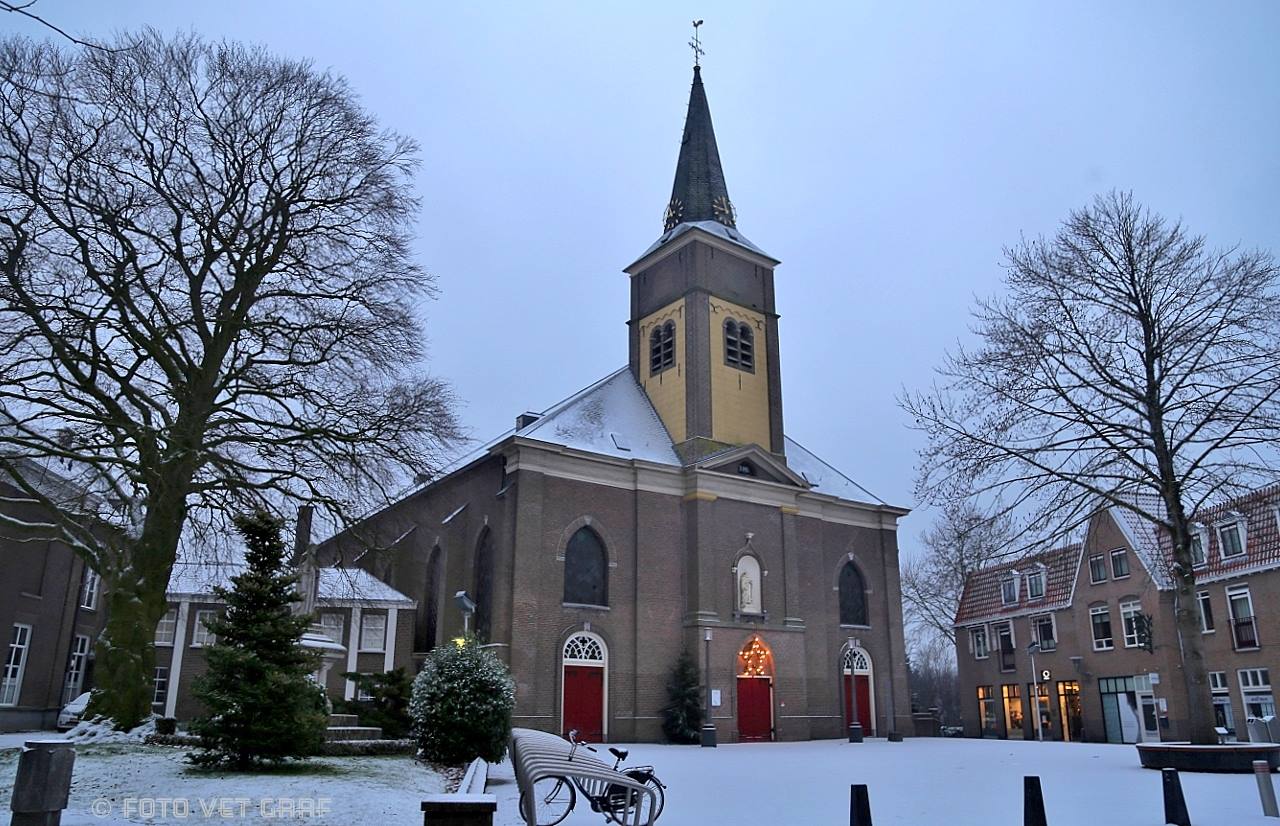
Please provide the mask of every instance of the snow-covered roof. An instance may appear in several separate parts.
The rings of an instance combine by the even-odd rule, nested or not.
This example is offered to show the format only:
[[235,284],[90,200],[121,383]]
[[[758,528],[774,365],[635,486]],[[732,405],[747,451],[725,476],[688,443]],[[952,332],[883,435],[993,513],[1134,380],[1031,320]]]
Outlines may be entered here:
[[870,501],[880,504],[887,504],[881,499],[812,453],[790,437],[784,437],[786,461],[788,467],[805,478],[815,492],[838,497],[845,500]]
[[[1159,588],[1170,588],[1172,583],[1160,546],[1159,532],[1156,526],[1129,508],[1114,505],[1109,508],[1109,512],[1130,546]],[[1147,493],[1136,493],[1130,501],[1152,514],[1163,514],[1166,508],[1158,495]]]
[[666,232],[646,250],[636,261],[642,260],[658,249],[695,229],[701,230],[759,255],[775,260],[743,235],[740,231],[714,220],[682,222]]
[[[361,568],[318,568],[317,600],[339,602],[394,602],[414,605],[414,601]],[[212,597],[214,587],[231,587],[231,579],[245,570],[243,562],[212,563],[208,562],[180,562],[174,565],[167,591],[167,597]]]

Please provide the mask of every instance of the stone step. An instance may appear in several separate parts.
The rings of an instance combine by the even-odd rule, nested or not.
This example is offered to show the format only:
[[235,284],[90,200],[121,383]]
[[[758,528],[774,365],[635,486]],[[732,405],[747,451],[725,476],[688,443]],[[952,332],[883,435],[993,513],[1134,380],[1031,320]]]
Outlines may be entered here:
[[329,726],[340,727],[356,726],[359,725],[358,715],[352,714],[345,714],[333,713],[329,715]]
[[325,741],[376,740],[382,739],[382,731],[380,727],[355,726],[331,726],[326,730]]

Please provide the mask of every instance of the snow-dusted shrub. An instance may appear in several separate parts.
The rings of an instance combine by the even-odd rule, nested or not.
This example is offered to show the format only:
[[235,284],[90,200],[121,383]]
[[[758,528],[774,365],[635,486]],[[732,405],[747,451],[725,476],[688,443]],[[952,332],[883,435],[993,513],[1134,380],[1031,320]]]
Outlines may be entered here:
[[410,706],[414,735],[423,758],[450,766],[465,763],[477,757],[496,763],[504,755],[511,730],[511,716],[514,705],[514,684],[505,665],[491,650],[480,647],[476,640],[470,639],[460,645],[448,644],[432,649],[414,682]]

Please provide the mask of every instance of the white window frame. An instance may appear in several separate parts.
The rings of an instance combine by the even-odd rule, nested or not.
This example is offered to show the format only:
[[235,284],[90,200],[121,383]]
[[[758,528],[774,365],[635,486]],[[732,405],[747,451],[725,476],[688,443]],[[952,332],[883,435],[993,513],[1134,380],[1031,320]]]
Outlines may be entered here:
[[1110,626],[1109,605],[1090,608],[1089,615],[1093,651],[1107,651],[1114,650],[1114,626],[1111,626],[1111,636],[1104,641],[1097,639],[1094,623],[1094,615],[1106,615]]
[[96,610],[100,594],[101,576],[94,570],[86,564],[84,571],[80,596],[80,608],[87,610]]
[[[1131,576],[1131,563],[1129,559],[1127,548],[1121,547],[1110,551],[1108,555],[1108,561],[1111,578],[1115,580],[1126,579]],[[1126,570],[1124,574],[1117,574],[1115,570],[1115,562],[1118,555],[1125,560],[1125,566]]]
[[32,626],[24,623],[14,623],[11,629],[10,641],[6,650],[6,657],[0,677],[0,707],[10,707],[18,705],[21,697],[21,689],[31,645]]
[[[1001,577],[1000,582],[1002,605],[1008,606],[1017,604],[1019,597],[1019,576],[1017,571],[1011,571]],[[1008,588],[1012,586],[1012,598],[1010,598]]]
[[216,636],[205,625],[205,617],[216,617],[219,611],[210,609],[196,610],[193,626],[191,648],[199,648],[216,644]]
[[1208,604],[1209,608],[1209,616],[1212,616],[1212,602],[1210,592],[1206,590],[1197,591],[1197,609],[1200,627],[1202,634],[1211,634],[1216,633],[1216,618],[1213,627],[1207,627],[1206,620],[1205,605]]
[[[176,609],[170,607],[157,623],[154,640],[154,645],[172,647],[176,639],[177,623],[177,617],[178,613]],[[167,633],[162,634],[162,628],[167,630]]]
[[153,696],[152,705],[166,705],[170,675],[170,670],[169,666],[161,665],[156,665],[153,674]]
[[[1090,554],[1087,560],[1091,584],[1099,584],[1107,581],[1107,575],[1109,568],[1105,553],[1097,553],[1095,554]],[[1096,558],[1102,561],[1101,570],[1104,572],[1102,578],[1094,578],[1094,573],[1093,562]]]
[[[359,702],[370,702],[375,699],[374,695],[366,691],[363,687],[361,683],[357,682],[356,695],[355,699]],[[361,672],[361,676],[370,676],[372,674]]]
[[1229,693],[1229,686],[1227,672],[1223,671],[1213,671],[1209,673],[1209,680],[1211,693]]
[[1142,606],[1139,600],[1129,600],[1119,604],[1119,608],[1122,628],[1123,644],[1125,648],[1137,648],[1141,646],[1141,637],[1137,619],[1142,616]]
[[1246,719],[1250,719],[1249,706],[1249,698],[1254,695],[1265,695],[1269,697],[1273,712],[1276,704],[1268,668],[1247,668],[1238,670],[1242,708]]
[[[1046,590],[1047,579],[1045,567],[1042,565],[1027,574],[1027,594],[1028,600],[1040,600],[1044,598]],[[1039,582],[1039,595],[1035,594],[1032,585],[1033,580]]]
[[[1219,523],[1215,526],[1218,536],[1220,558],[1225,561],[1247,556],[1247,523],[1243,517],[1238,515],[1233,518]],[[1223,538],[1224,532],[1232,528],[1236,530],[1241,552],[1228,555],[1226,551],[1226,544]]]
[[73,635],[72,643],[69,652],[67,668],[64,678],[63,695],[63,706],[80,695],[85,674],[90,647],[90,638],[86,635]]
[[[1190,539],[1191,545],[1189,550],[1193,564],[1193,568],[1202,568],[1207,566],[1209,557],[1209,539],[1207,530],[1202,525],[1196,524],[1192,526],[1192,531]],[[1200,551],[1198,560],[1194,549],[1198,545]]]
[[[361,617],[359,640],[359,652],[381,653],[386,651],[387,618],[385,614],[379,614],[363,613]],[[371,646],[368,638],[374,627],[378,627],[381,638],[376,647]]]
[[[1033,641],[1041,645],[1041,650],[1047,653],[1051,651],[1056,650],[1058,637],[1056,626],[1056,616],[1052,613],[1042,613],[1030,617],[1030,630]],[[1044,641],[1040,638],[1039,629],[1039,622],[1045,618],[1049,619],[1052,637],[1052,647],[1048,648],[1043,648]]]
[[[344,635],[346,627],[346,618],[344,614],[330,611],[332,612],[321,612],[319,620],[319,626],[322,632],[334,642],[340,644],[343,642]],[[336,620],[336,626],[333,621]],[[336,634],[333,632],[336,628]]]
[[[987,625],[968,628],[970,647],[975,659],[988,659],[990,655],[990,642]],[[978,645],[979,634],[981,639],[981,646]]]

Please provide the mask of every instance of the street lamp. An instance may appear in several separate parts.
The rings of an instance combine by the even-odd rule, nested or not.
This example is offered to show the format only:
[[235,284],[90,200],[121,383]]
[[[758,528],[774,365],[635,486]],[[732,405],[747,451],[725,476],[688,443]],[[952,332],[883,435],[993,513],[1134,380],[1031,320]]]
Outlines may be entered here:
[[701,747],[716,747],[717,732],[712,717],[712,694],[710,684],[710,669],[711,659],[710,646],[713,635],[712,628],[705,628],[704,633],[705,653],[704,670],[705,716],[701,732]]
[[1041,715],[1041,709],[1039,689],[1039,675],[1036,668],[1035,659],[1035,654],[1041,650],[1039,641],[1032,641],[1027,648],[1030,658],[1033,681],[1033,691],[1034,717],[1038,742],[1043,742],[1043,723]]
[[464,621],[464,638],[469,635],[469,622],[476,609],[476,603],[470,598],[465,590],[460,590],[455,593],[454,599],[457,605],[462,612]]

